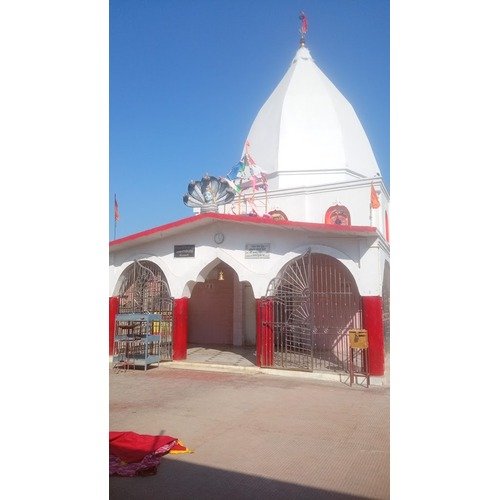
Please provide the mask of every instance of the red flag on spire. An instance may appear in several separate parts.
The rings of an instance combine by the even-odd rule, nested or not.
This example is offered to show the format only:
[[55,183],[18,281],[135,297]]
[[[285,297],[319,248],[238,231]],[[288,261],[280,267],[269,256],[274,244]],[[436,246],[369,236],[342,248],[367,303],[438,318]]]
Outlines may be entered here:
[[117,199],[115,193],[114,198],[114,219],[116,223],[119,219],[119,211]]
[[373,185],[372,183],[371,188],[371,200],[370,207],[375,209],[380,207],[380,202],[377,194]]
[[299,18],[301,21],[300,33],[301,31],[302,35],[305,35],[307,32],[308,28],[308,24],[307,19],[303,11],[301,11],[299,17]]

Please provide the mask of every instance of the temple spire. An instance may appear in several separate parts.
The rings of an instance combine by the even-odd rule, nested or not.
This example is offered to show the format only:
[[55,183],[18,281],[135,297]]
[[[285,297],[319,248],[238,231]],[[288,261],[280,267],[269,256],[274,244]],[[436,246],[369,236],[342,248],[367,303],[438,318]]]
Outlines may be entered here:
[[305,36],[308,30],[308,25],[307,18],[304,13],[305,12],[301,11],[299,17],[301,23],[300,27],[299,32],[301,36],[300,41],[300,45],[301,47],[305,46]]

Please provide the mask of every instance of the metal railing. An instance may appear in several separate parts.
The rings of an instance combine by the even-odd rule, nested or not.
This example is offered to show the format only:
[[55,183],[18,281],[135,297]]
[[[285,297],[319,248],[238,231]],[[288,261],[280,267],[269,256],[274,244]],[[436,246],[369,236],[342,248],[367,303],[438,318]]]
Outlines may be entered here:
[[310,250],[286,265],[271,283],[267,294],[273,304],[272,320],[266,319],[266,326],[272,328],[274,347],[272,362],[268,365],[275,368],[295,369],[309,371],[322,371],[349,372],[349,344],[348,333],[350,329],[358,329],[362,327],[361,301],[356,284],[350,272],[341,262],[327,255],[312,253]]

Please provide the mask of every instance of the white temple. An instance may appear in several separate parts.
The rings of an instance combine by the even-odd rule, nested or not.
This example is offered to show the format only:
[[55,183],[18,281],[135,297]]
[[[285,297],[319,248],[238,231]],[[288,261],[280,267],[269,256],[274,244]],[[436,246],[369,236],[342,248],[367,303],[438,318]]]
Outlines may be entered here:
[[[287,220],[327,223],[326,213],[333,204],[348,207],[351,225],[374,225],[383,235],[388,236],[389,196],[367,136],[352,106],[318,67],[307,48],[302,44],[284,76],[258,113],[248,134],[243,154],[249,150],[253,159],[268,178],[268,190],[248,191],[229,207],[225,207],[219,211],[226,213],[245,213],[253,209],[260,215],[276,210],[285,213]],[[370,210],[371,188],[373,184],[381,207],[376,211]]]
[[[368,139],[352,106],[317,66],[304,42],[304,36],[289,69],[258,113],[249,131],[243,152],[246,167],[254,167],[263,173],[265,182],[246,183],[232,201],[221,195],[224,203],[214,210],[195,208],[197,215],[110,242],[110,315],[145,302],[144,290],[162,286],[163,302],[171,299],[173,311],[166,318],[173,318],[173,361],[186,359],[188,343],[225,344],[256,347],[257,366],[297,369],[346,371],[349,364],[349,330],[363,328],[368,331],[371,375],[382,376],[388,351],[389,327],[389,197]],[[202,184],[190,184],[192,195],[185,197],[203,204]],[[216,186],[216,179],[212,178],[205,186]],[[112,348],[112,326],[110,322],[110,352]]]

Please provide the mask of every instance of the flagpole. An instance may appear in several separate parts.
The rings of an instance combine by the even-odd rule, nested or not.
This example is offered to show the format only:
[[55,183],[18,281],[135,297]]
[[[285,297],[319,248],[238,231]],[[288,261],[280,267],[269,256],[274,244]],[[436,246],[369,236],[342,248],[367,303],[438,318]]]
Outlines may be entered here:
[[114,195],[114,240],[116,240],[116,234],[117,222],[119,218],[118,203],[116,197],[116,192]]

